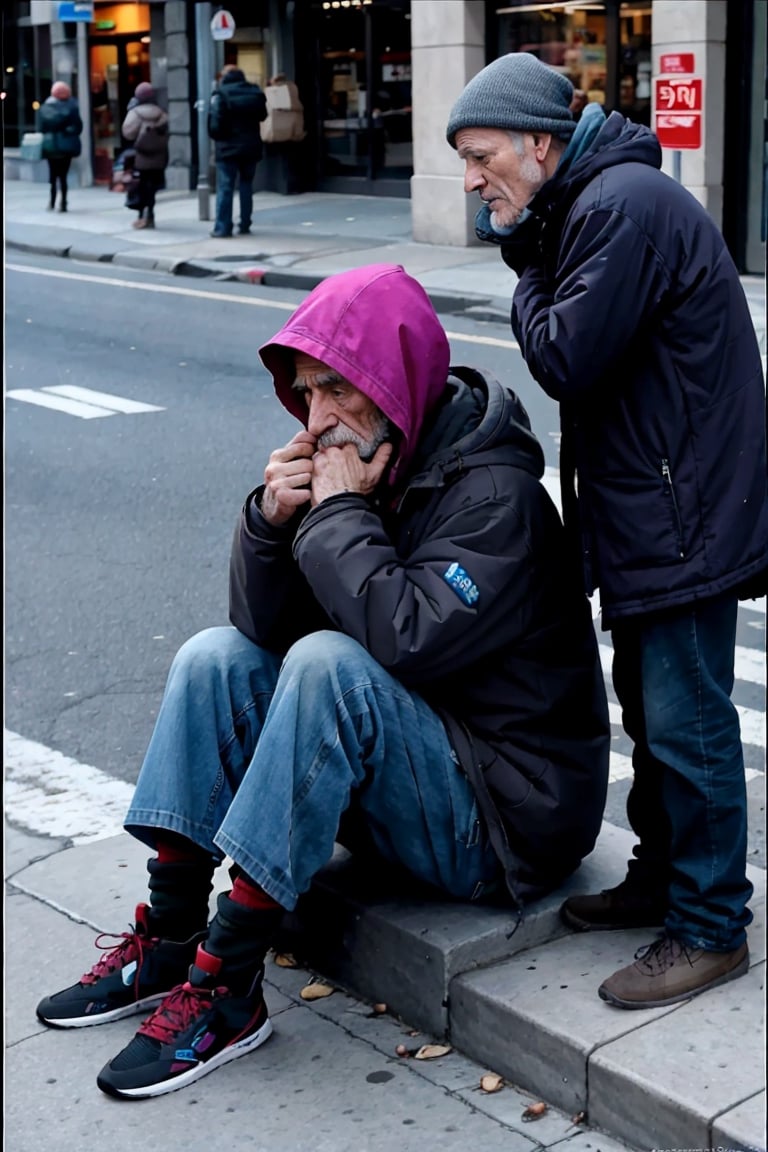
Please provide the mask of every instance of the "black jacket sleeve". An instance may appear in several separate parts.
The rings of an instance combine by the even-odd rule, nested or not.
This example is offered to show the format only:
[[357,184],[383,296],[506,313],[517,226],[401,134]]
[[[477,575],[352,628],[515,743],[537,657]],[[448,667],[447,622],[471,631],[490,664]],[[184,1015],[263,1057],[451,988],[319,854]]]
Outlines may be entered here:
[[556,272],[548,273],[541,259],[529,265],[522,273],[513,298],[512,327],[531,374],[552,398],[559,400],[588,389],[605,378],[637,336],[661,300],[668,285],[668,271],[650,239],[630,216],[615,210],[594,210],[582,214],[566,228],[561,241]]

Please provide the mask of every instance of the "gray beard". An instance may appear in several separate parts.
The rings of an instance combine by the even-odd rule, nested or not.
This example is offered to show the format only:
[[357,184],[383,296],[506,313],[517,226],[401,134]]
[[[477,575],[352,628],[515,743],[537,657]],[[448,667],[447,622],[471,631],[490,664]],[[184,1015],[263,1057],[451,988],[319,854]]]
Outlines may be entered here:
[[380,445],[390,438],[390,425],[388,419],[382,414],[378,414],[375,419],[370,437],[366,438],[354,432],[345,425],[340,423],[319,436],[317,442],[317,447],[321,449],[348,444],[354,445],[361,459],[366,463],[372,459]]

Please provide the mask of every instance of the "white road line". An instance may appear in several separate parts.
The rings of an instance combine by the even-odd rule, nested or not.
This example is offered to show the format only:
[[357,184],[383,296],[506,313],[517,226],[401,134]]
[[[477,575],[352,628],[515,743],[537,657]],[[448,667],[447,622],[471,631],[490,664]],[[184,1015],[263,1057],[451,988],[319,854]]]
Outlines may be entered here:
[[165,411],[162,407],[132,400],[114,395],[93,390],[74,385],[59,385],[43,387],[44,392],[102,406],[116,412],[131,414],[150,412]]
[[27,389],[14,389],[6,392],[6,399],[13,399],[23,402],[66,413],[84,419],[102,418],[116,415],[114,411],[69,398],[52,396],[46,393]]
[[[114,277],[103,277],[78,273],[49,270],[10,263],[5,265],[6,269],[33,275],[39,275],[142,291],[233,303],[255,307],[292,312],[296,310],[296,304],[243,295],[239,295],[157,284],[152,284],[122,280]],[[448,339],[473,344],[519,350],[519,346],[515,341],[485,336],[456,332],[446,332]]]
[[6,729],[4,733],[5,771],[5,812],[11,821],[35,833],[70,839],[76,844],[83,844],[117,835],[122,831],[122,823],[134,790],[132,785],[110,777],[98,769],[80,763],[39,743],[28,740]]

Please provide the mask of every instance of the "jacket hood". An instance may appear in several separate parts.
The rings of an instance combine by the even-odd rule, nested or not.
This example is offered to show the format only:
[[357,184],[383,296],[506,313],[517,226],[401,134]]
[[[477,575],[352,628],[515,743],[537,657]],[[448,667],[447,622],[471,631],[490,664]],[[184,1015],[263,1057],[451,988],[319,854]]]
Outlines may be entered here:
[[314,289],[273,339],[259,349],[261,360],[273,377],[276,394],[285,408],[306,426],[308,413],[302,398],[291,388],[295,377],[292,351],[300,351],[327,364],[371,399],[402,435],[388,476],[392,484],[403,475],[413,454],[425,418],[445,390],[449,361],[449,343],[425,290],[400,265],[376,264],[330,276]]
[[532,431],[527,411],[515,392],[488,373],[469,368],[452,366],[440,404],[433,416],[427,420],[414,463],[423,474],[444,476],[454,469],[463,470],[488,463],[491,453],[494,465],[504,462],[519,468],[540,480],[544,472],[544,454],[539,441]]

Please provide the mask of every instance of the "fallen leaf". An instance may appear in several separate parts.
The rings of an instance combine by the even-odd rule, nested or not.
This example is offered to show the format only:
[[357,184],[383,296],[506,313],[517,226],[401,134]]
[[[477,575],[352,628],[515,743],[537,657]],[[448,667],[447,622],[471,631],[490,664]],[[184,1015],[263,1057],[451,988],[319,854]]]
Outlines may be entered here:
[[406,1045],[402,1044],[398,1044],[395,1050],[396,1054],[400,1057],[405,1057],[413,1054],[411,1050],[408,1049]]
[[584,1123],[586,1120],[587,1115],[585,1110],[584,1112],[583,1110],[576,1113],[571,1119],[571,1124],[575,1126]]
[[491,1093],[499,1091],[503,1086],[503,1080],[501,1076],[493,1073],[487,1073],[482,1076],[480,1083],[481,1090],[487,1093]]
[[284,968],[296,968],[299,966],[294,956],[289,953],[276,953],[274,959],[277,966]]
[[424,1060],[438,1058],[448,1054],[452,1051],[451,1046],[435,1044],[428,1044],[420,1047],[415,1054],[415,1059]]
[[373,1005],[373,1012],[377,1015],[386,1014],[388,1010],[386,1003],[381,1002]]
[[547,1105],[543,1102],[537,1102],[528,1106],[522,1113],[522,1119],[525,1121],[531,1121],[539,1119],[547,1112]]
[[420,1032],[417,1030],[413,1030],[408,1032],[409,1037],[415,1037],[420,1035]]
[[318,981],[312,982],[300,990],[300,997],[306,1001],[312,1001],[330,996],[336,989],[332,986]]

